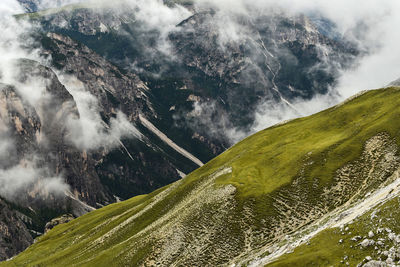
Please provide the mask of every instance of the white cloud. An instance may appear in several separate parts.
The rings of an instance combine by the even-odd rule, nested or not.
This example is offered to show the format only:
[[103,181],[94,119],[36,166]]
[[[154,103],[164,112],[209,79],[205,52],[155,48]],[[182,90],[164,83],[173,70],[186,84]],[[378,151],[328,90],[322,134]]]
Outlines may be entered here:
[[310,115],[325,109],[337,103],[341,100],[341,96],[328,94],[326,95],[316,95],[313,99],[309,100],[304,100],[298,99],[292,102],[292,106],[290,107],[284,103],[277,103],[273,101],[266,101],[259,105],[255,113],[255,122],[250,131],[250,133],[254,133],[276,124],[302,116]]
[[0,169],[0,196],[12,201],[21,199],[21,194],[26,194],[27,192],[33,197],[40,196],[44,197],[50,194],[63,196],[69,187],[65,183],[61,177],[57,177],[47,176],[49,173],[47,169],[37,167],[34,162],[26,161],[21,161],[19,164],[7,169]]
[[125,137],[140,138],[141,136],[140,132],[133,126],[122,112],[118,111],[115,118],[111,118],[109,127],[103,120],[100,115],[100,109],[97,98],[85,89],[84,84],[74,77],[60,74],[59,77],[61,81],[74,98],[79,112],[79,118],[71,115],[66,123],[70,133],[66,138],[77,147],[81,149],[85,149],[89,150],[101,147],[110,148],[116,147],[120,145],[120,139]]
[[16,0],[2,0],[0,4],[0,20],[4,20],[3,19],[8,17],[11,14],[15,14],[23,12],[23,8],[20,5]]
[[39,10],[43,10],[52,8],[56,8],[71,4],[77,4],[75,3],[85,2],[85,0],[35,0],[36,3]]
[[235,128],[232,124],[228,116],[221,110],[217,107],[217,103],[214,101],[204,102],[200,102],[193,102],[193,109],[190,113],[186,115],[189,119],[189,123],[192,128],[202,134],[206,133],[208,137],[212,137],[218,140],[225,140],[227,137],[230,142],[231,146],[232,145],[237,142],[246,137],[247,133]]

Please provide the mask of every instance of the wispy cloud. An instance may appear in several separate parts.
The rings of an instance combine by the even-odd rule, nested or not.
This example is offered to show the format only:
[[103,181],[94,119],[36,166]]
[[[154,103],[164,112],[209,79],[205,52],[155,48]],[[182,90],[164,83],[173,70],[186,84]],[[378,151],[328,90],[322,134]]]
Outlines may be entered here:
[[97,98],[88,91],[86,89],[83,83],[73,76],[68,75],[58,74],[61,81],[72,95],[79,111],[79,118],[73,114],[67,118],[66,125],[70,133],[66,136],[67,140],[81,150],[91,150],[101,148],[111,149],[120,146],[121,138],[141,138],[141,134],[130,121],[129,122],[125,114],[118,110],[114,119],[112,117],[108,126],[102,119],[100,115],[100,107]]
[[0,169],[0,196],[1,196],[11,201],[23,201],[29,199],[28,195],[32,198],[40,197],[41,198],[45,198],[51,196],[63,196],[69,188],[64,181],[62,177],[58,176],[52,176],[50,171],[46,168],[41,168],[36,165],[36,162],[28,161],[23,160],[18,164],[6,169]]

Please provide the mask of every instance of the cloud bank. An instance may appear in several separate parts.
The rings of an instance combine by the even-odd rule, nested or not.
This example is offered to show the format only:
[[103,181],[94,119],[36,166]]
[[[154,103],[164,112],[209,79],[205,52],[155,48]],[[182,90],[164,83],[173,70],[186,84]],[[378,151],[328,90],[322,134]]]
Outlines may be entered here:
[[46,168],[39,168],[36,163],[31,161],[21,161],[19,164],[7,169],[0,169],[0,196],[1,196],[11,201],[17,201],[25,199],[23,195],[27,194],[34,198],[38,197],[47,198],[50,194],[53,196],[63,196],[68,189],[69,191],[69,186],[65,184],[62,177],[56,176],[51,176],[51,172]]

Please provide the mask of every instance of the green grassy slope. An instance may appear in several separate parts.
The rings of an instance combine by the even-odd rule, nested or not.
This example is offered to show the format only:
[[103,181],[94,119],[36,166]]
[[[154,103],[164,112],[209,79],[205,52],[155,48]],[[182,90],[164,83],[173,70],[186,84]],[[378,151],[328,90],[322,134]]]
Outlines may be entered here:
[[[305,118],[297,119],[282,125],[271,127],[244,140],[180,181],[145,196],[139,196],[124,202],[111,205],[88,214],[64,225],[57,226],[28,249],[11,261],[0,264],[0,266],[121,266],[152,265],[156,264],[185,266],[226,264],[252,257],[256,251],[259,255],[265,254],[272,244],[284,244],[287,236],[293,233],[341,205],[354,202],[389,179],[399,164],[397,157],[386,157],[391,153],[396,156],[400,138],[400,92],[399,87],[370,91],[344,104]],[[328,236],[320,242],[330,243]]]

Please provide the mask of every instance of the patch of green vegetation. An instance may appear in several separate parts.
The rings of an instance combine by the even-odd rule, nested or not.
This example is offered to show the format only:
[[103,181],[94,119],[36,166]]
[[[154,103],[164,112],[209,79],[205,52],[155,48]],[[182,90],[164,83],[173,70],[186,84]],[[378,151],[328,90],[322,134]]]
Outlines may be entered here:
[[400,112],[396,107],[398,102],[396,98],[400,95],[400,91],[396,88],[370,91],[338,108],[334,107],[306,118],[297,119],[285,124],[269,128],[254,135],[242,141],[210,163],[214,165],[228,162],[234,171],[229,178],[217,180],[219,184],[232,184],[237,187],[242,196],[258,196],[270,193],[282,186],[291,182],[298,174],[307,153],[313,162],[308,168],[308,176],[310,180],[319,179],[322,185],[329,183],[333,177],[336,170],[359,156],[363,148],[364,143],[370,138],[381,132],[386,132],[396,138],[399,134],[399,129],[396,122],[400,121]]
[[[388,133],[399,145],[400,95],[400,88],[388,88],[368,92],[344,104],[305,118],[297,119],[285,124],[274,126],[249,137],[195,171],[181,181],[147,195],[139,196],[124,202],[108,206],[81,217],[67,224],[58,226],[42,237],[25,252],[0,266],[91,266],[100,265],[118,266],[148,264],[152,265],[151,259],[156,259],[160,252],[159,240],[148,235],[171,222],[201,233],[200,229],[213,227],[218,234],[211,236],[213,242],[203,246],[208,251],[202,260],[188,265],[210,264],[215,253],[219,253],[219,261],[213,261],[216,265],[240,255],[246,248],[247,231],[251,232],[251,248],[259,248],[273,241],[274,222],[278,222],[287,210],[279,210],[283,205],[275,200],[281,198],[290,208],[296,205],[295,201],[302,201],[303,209],[320,205],[331,210],[336,207],[321,203],[323,190],[335,183],[334,178],[337,170],[345,165],[358,159],[362,152],[366,141],[380,133]],[[356,226],[348,236],[339,235],[336,229],[324,231],[308,246],[301,247],[301,254],[295,252],[273,264],[285,264],[298,262],[308,266],[340,263],[341,251],[353,255],[352,263],[360,260],[368,250],[358,252],[357,248],[345,248],[339,246],[339,239],[350,238],[357,233]],[[184,202],[195,198],[212,175],[225,167],[232,167],[232,172],[218,177],[213,188],[221,188],[226,185],[234,185],[237,190],[232,201],[226,204],[231,205],[229,210],[224,210],[214,202],[201,199],[201,212],[197,210],[191,211],[191,219],[180,219],[181,213],[168,216],[173,209]],[[227,211],[226,217],[217,225],[213,225],[212,219]],[[197,242],[197,236],[190,236],[191,232],[187,232],[188,236],[181,237],[184,242]],[[349,194],[342,197],[338,203],[348,200],[353,195]],[[192,208],[190,201],[181,211]],[[207,218],[202,218],[203,210],[207,210]],[[170,256],[179,259],[179,253]],[[353,182],[358,185],[362,177]],[[156,221],[158,228],[151,228]],[[296,193],[299,199],[291,198]],[[346,239],[343,245],[351,244]],[[360,226],[360,234],[365,229]]]
[[87,8],[91,8],[95,7],[94,4],[89,2],[90,3],[81,3],[66,5],[58,8],[54,8],[48,9],[42,11],[27,13],[19,14],[15,15],[15,18],[20,19],[27,19],[36,20],[40,19],[45,16],[54,14],[65,11],[69,11],[68,12],[80,9]]
[[[44,266],[60,266],[61,262],[69,262],[66,266],[70,266],[74,263],[73,259],[67,257],[78,254],[81,251],[85,251],[85,249],[90,243],[98,237],[117,226],[126,216],[133,215],[129,213],[124,216],[124,212],[129,209],[134,209],[135,212],[141,209],[148,200],[162,190],[158,190],[151,194],[138,196],[118,204],[111,204],[105,209],[100,209],[80,217],[79,221],[75,220],[65,224],[57,226],[50,233],[39,238],[41,255],[36,254],[36,257],[25,257],[21,255],[20,259],[15,262],[2,263],[11,266],[41,266],[44,264],[39,262],[45,261]],[[53,253],[56,251],[61,251],[61,254],[64,259],[60,261],[59,256]],[[112,222],[108,221],[119,214],[121,219],[116,219]],[[96,231],[95,226],[105,225],[100,231]],[[36,247],[31,247],[25,252],[28,254]],[[80,239],[84,239],[87,242],[75,242]],[[63,241],[68,238],[68,242]],[[90,258],[91,254],[86,256]]]

